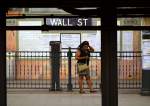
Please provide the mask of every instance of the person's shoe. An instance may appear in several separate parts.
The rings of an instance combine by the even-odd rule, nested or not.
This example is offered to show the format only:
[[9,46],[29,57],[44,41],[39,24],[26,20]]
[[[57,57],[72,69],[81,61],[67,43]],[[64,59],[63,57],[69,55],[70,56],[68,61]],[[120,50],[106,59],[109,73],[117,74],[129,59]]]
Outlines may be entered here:
[[84,91],[79,91],[80,94],[84,94],[86,92]]
[[97,91],[94,90],[90,90],[90,93],[95,93]]

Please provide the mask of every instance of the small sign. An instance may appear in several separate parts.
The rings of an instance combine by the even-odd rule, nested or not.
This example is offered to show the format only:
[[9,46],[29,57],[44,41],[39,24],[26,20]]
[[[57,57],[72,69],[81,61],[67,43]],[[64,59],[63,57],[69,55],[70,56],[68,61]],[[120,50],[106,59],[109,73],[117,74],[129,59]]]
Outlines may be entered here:
[[123,21],[123,25],[132,26],[140,26],[141,25],[141,21],[140,18],[125,18]]
[[16,19],[7,19],[6,22],[6,26],[15,26],[16,24]]

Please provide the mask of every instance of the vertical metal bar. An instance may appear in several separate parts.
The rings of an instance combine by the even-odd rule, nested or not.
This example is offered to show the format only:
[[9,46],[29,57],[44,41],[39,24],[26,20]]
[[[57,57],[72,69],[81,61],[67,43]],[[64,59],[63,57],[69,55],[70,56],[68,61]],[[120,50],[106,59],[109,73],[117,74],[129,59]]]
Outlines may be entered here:
[[15,57],[15,77],[16,75],[15,79],[17,80],[17,88],[20,87],[20,79],[18,79],[18,64],[17,66],[18,62],[18,52],[16,51],[14,51],[15,55],[14,59]]
[[119,62],[120,74],[121,72],[120,77],[118,80],[118,85],[119,83],[118,87],[120,90],[121,86],[121,82],[120,84],[122,77],[122,66],[123,68],[122,63],[122,52],[120,50],[120,56],[119,60],[121,60]]
[[61,81],[60,79],[60,84],[62,87],[63,89],[63,79],[64,81],[63,76],[63,65],[64,67],[63,61],[65,57],[64,58],[64,53],[62,51],[61,56],[61,60],[60,64],[61,62],[60,71],[60,77]]
[[[134,53],[132,51],[128,53],[129,55],[128,54],[129,58],[128,56],[129,62],[129,77],[128,75],[129,79],[128,83],[129,82],[128,86],[129,84],[129,88],[132,88],[133,87],[132,83],[133,84],[132,80],[134,73],[134,60],[133,59]],[[132,72],[133,72],[133,73],[132,74]]]
[[126,72],[127,66],[126,53],[124,50],[124,58],[123,56],[124,60],[123,59],[124,63],[124,66],[123,73],[124,71],[123,76],[123,88],[126,88],[126,81],[127,83],[126,77],[127,73]]
[[21,76],[22,74],[21,69],[21,65],[20,60],[21,62],[21,58],[20,54],[21,54],[18,50],[18,61],[19,65],[18,63],[19,67],[18,70],[19,68],[19,72],[20,84],[20,89],[22,86],[22,80]]
[[136,55],[136,77],[137,87],[135,88],[139,88],[139,82],[138,73],[140,69],[139,66],[139,52],[137,52]]
[[32,70],[33,72],[32,67],[32,60],[33,62],[32,57],[32,51],[29,53],[31,53],[30,56],[30,68],[29,68],[31,72],[31,88],[33,88],[33,83],[32,83],[34,79],[33,80],[33,75]]
[[44,16],[44,24],[42,25],[46,25],[46,18]]
[[27,51],[24,51],[24,68],[26,76],[25,79],[25,87],[28,88],[29,86],[28,87],[28,82],[29,78],[28,80],[29,77],[27,68],[27,64],[26,57]]
[[75,73],[74,84],[73,82],[74,88],[77,88],[78,83],[77,79],[78,81],[77,76],[77,64],[75,64],[75,71],[74,75]]
[[128,85],[129,81],[129,77],[130,69],[130,63],[128,53],[126,50],[126,62],[127,60],[126,68],[127,66],[126,71],[126,88],[129,88],[130,85]]
[[[118,95],[117,78],[117,27],[117,22],[116,9],[114,5],[108,6],[108,0],[103,0],[101,6],[101,24],[102,28],[101,33],[102,37],[101,38],[101,43],[102,63],[102,106],[118,106]],[[112,2],[109,1],[109,3],[113,3],[116,1],[114,0],[110,1]]]
[[123,62],[123,79],[122,83],[124,85],[121,87],[125,88],[125,82],[126,84],[125,80],[125,76],[124,75],[126,74],[125,69],[126,69],[126,65],[125,60],[126,60],[125,56],[125,52],[123,52],[123,58],[122,56]]
[[138,87],[139,83],[138,78],[138,74],[139,68],[138,61],[139,55],[138,57],[139,53],[140,52],[136,52],[136,61],[135,59],[136,65],[136,69],[135,67],[136,73],[135,71],[136,76],[135,79],[136,83],[136,87],[134,88],[138,88],[139,86]]
[[40,73],[39,67],[39,63],[38,60],[39,62],[38,57],[38,53],[40,53],[35,51],[36,55],[35,59],[36,57],[36,62],[37,74],[37,85],[36,83],[38,89],[40,86],[40,81],[39,77]]
[[12,72],[13,73],[9,73],[12,74],[12,79],[14,82],[17,89],[17,80],[14,78],[16,77],[15,74],[15,69],[14,58],[15,60],[14,56],[14,52],[11,52],[11,66],[12,70],[11,68]]
[[[47,66],[49,62],[49,61],[48,57],[49,58],[48,54],[50,54],[48,50],[48,52],[44,52],[46,53],[45,56],[45,62],[46,60],[45,66],[46,74],[46,88],[50,87],[49,88],[52,86],[49,87],[50,84],[48,84],[48,79],[50,78],[47,77],[48,75],[47,71],[48,67],[47,69],[48,66]],[[50,69],[50,68],[49,67],[49,69]],[[49,82],[50,82],[50,81],[49,80]]]
[[[43,59],[42,60],[43,56],[42,57],[43,54],[41,50],[39,53],[39,59],[40,57],[39,62],[39,66],[41,75],[40,80],[41,78],[41,87],[39,88],[44,88],[44,84],[43,81],[44,83],[43,79],[44,81],[43,76],[43,66],[42,68],[43,62],[42,63]],[[41,71],[42,71],[42,72],[41,73]]]
[[124,64],[123,71],[123,88],[127,87],[126,86],[126,80],[125,78],[126,70],[124,69],[128,68],[126,66],[126,54],[127,53],[123,52],[123,66]]
[[36,56],[37,60],[38,73],[38,85],[39,87],[37,88],[41,88],[41,79],[42,81],[41,76],[40,63],[39,65],[40,59],[40,51],[37,51],[37,58]]
[[25,80],[25,75],[24,71],[23,60],[22,62],[23,58],[23,55],[22,57],[23,52],[20,52],[20,71],[22,74],[22,88],[26,87],[25,86],[24,81],[25,83],[24,78]]
[[28,57],[28,63],[30,74],[30,86],[32,89],[32,71],[31,67],[32,63],[31,54],[32,51],[30,51]]
[[[15,81],[13,79],[14,76],[13,69],[12,56],[12,52],[9,52],[9,60],[8,58],[9,62],[8,68],[9,67],[8,71],[6,66],[6,81],[9,81],[7,80],[12,81],[12,84],[13,82],[15,86]],[[7,60],[6,59],[6,61],[7,61]],[[6,86],[7,88],[7,85]]]
[[[120,69],[121,71],[120,66],[120,51],[118,51],[117,54],[117,59],[118,71],[117,70],[118,78],[118,89],[120,86],[120,81],[119,83],[120,77]],[[118,45],[118,44],[117,43],[117,45]]]
[[[99,59],[100,65],[100,67],[102,66],[101,63],[101,52],[99,53],[100,61]],[[101,83],[101,78],[99,80],[100,84],[99,82],[100,90],[102,89],[101,85],[102,81]],[[100,77],[101,75],[102,71],[101,67],[100,70],[101,68],[99,75],[100,73]]]
[[68,58],[68,84],[67,85],[68,91],[72,91],[72,75],[71,70],[72,72],[71,67],[72,69],[71,65],[72,65],[71,59],[72,55],[71,48],[70,46],[67,54]]
[[26,62],[26,53],[28,52],[24,51],[24,69],[26,77],[25,78],[25,88],[28,88],[28,76],[29,78],[28,73]]
[[[7,76],[8,73],[8,78],[6,76],[6,80],[7,81],[10,83],[11,86],[11,81],[12,79],[10,77],[11,73],[10,72],[11,68],[10,64],[11,60],[10,61],[11,57],[10,54],[11,56],[11,52],[8,52],[9,56],[8,54],[8,63],[7,61],[8,65],[7,69],[8,67],[8,72],[6,70],[6,75]],[[14,85],[13,84],[13,80],[12,83],[13,87]]]
[[20,61],[21,59],[20,63],[21,61],[21,72],[22,70],[24,75],[23,76],[23,88],[25,88],[25,80],[26,82],[25,78],[26,74],[25,73],[25,67],[24,56],[24,52],[21,52],[20,56],[21,55]]
[[[26,76],[25,69],[25,65],[24,54],[25,56],[24,52],[25,51],[21,52],[21,67],[23,64],[23,68],[24,78],[23,80],[24,88],[27,86],[25,86],[26,84]],[[22,61],[23,61],[23,62],[22,63]]]
[[16,72],[15,67],[16,69],[15,64],[15,59],[14,52],[12,52],[13,54],[12,58],[13,57],[12,67],[13,75],[13,81],[15,82],[16,86],[17,89],[17,85],[18,81],[16,79]]
[[140,70],[141,68],[140,75],[140,88],[142,88],[142,52],[140,52]]
[[34,68],[35,79],[34,83],[35,85],[35,89],[37,87],[37,83],[36,85],[37,79],[37,74],[36,61],[36,54],[37,53],[33,52],[33,56],[34,60],[33,58],[34,64],[33,68],[34,66],[33,70]]
[[127,83],[126,84],[127,88],[130,88],[130,77],[129,79],[130,75],[131,66],[130,68],[131,65],[130,56],[131,53],[127,51],[126,52],[127,56],[126,54],[127,66],[126,72],[128,76],[127,77],[127,81],[126,79]]
[[39,61],[38,59],[39,63],[39,67],[41,76],[40,74],[40,80],[41,84],[40,88],[44,88],[43,77],[43,71],[42,64],[43,66],[42,62],[43,64],[42,60],[43,62],[42,57],[42,51],[40,51],[39,54]]
[[0,106],[7,106],[7,101],[6,96],[7,98],[6,91],[6,28],[5,30],[6,24],[6,15],[5,17],[6,8],[1,8],[0,11],[0,19],[1,17],[0,22],[1,27],[0,32],[0,98],[1,96]]
[[134,88],[138,88],[138,82],[139,84],[138,77],[139,65],[138,66],[139,61],[138,60],[139,56],[138,58],[139,52],[136,51],[135,53],[136,55],[136,66],[135,71],[136,77],[134,79],[136,82],[136,87]]
[[[99,88],[99,83],[97,82],[101,79],[99,79],[97,67],[98,63],[97,60],[98,62],[98,53],[96,53],[95,61],[96,61],[95,65],[95,69],[94,72],[95,70],[95,75],[96,79],[95,80],[95,84],[96,88]],[[100,71],[100,70],[99,69],[99,71]],[[93,84],[94,84],[94,83],[93,82]]]
[[127,74],[128,64],[127,55],[127,51],[125,51],[125,67],[126,65],[124,77],[125,81],[125,88],[127,88],[127,81],[128,83],[127,78],[128,72]]
[[141,89],[142,85],[142,77],[141,79],[142,73],[142,56],[140,55],[142,55],[140,51],[139,56],[139,70],[140,68],[139,73],[139,86]]
[[140,88],[139,84],[140,86],[140,77],[139,76],[140,72],[139,74],[140,70],[140,52],[138,50],[136,57],[137,55],[137,72],[136,70],[137,78],[136,76],[137,80],[136,78],[137,82],[137,88]]
[[136,64],[136,63],[134,59],[135,55],[134,56],[135,52],[133,51],[131,51],[130,54],[129,58],[131,59],[128,59],[133,61],[130,61],[130,69],[129,73],[130,71],[129,76],[129,83],[130,87],[128,88],[134,88],[135,84],[134,85],[135,80],[134,79],[135,73],[134,73],[136,66],[135,68]]
[[[51,72],[52,68],[49,63],[50,61],[49,62],[49,58],[51,55],[51,51],[48,51],[46,57],[47,55],[47,60],[46,69],[47,71],[46,72],[48,75],[48,70],[50,75],[49,76],[50,80],[49,78],[49,82],[48,85],[50,89],[52,86],[51,78],[53,78],[51,76],[52,72],[51,74],[52,70]],[[48,68],[48,66],[49,66],[49,67]]]
[[133,79],[132,77],[133,81],[133,83],[132,81],[133,85],[133,88],[136,88],[137,86],[137,70],[138,72],[137,67],[137,52],[135,51],[133,51],[133,58],[132,56],[133,60],[133,75],[132,73],[133,77],[132,75]]
[[[90,58],[90,63],[89,65],[91,77],[91,80],[93,76],[93,67],[91,67],[95,64],[93,64],[94,58],[94,54],[96,53],[92,53],[92,56]],[[95,81],[93,79],[92,81],[93,85],[93,89],[95,87],[94,84]],[[86,88],[88,88],[87,86]],[[87,85],[87,84],[86,83],[86,85]]]
[[31,69],[32,79],[32,83],[31,81],[32,85],[32,88],[35,88],[35,75],[34,62],[34,55],[33,57],[34,53],[32,50],[31,55]]
[[31,60],[32,62],[31,57],[31,51],[29,51],[28,54],[27,58],[28,66],[29,73],[30,77],[29,80],[30,88],[32,88],[32,73],[30,65],[31,65]]
[[30,52],[26,51],[25,54],[26,54],[25,57],[25,63],[26,61],[25,65],[27,73],[27,77],[28,75],[27,80],[27,85],[28,87],[26,88],[30,88],[30,73],[28,67],[28,53]]
[[40,60],[42,61],[41,65],[42,75],[42,88],[44,88],[44,74],[43,63],[44,59],[43,61],[43,55],[44,51],[41,51],[41,55],[40,58],[41,56]]
[[138,84],[139,86],[138,75],[138,71],[140,70],[139,65],[139,52],[136,52],[136,81],[137,87],[135,88],[139,88],[139,87]]
[[30,79],[31,81],[30,77],[31,78],[30,70],[29,69],[29,64],[28,66],[29,62],[29,53],[31,52],[27,51],[26,52],[25,58],[26,64],[26,68],[28,76],[27,85],[28,83],[28,88],[31,88]]
[[124,54],[121,50],[121,65],[120,63],[121,68],[120,66],[121,70],[122,77],[119,82],[120,84],[120,89],[123,85],[123,80],[124,68],[124,57],[123,59]]
[[68,65],[67,63],[67,59],[66,52],[64,54],[64,69],[62,71],[64,75],[64,80],[62,84],[64,84],[62,86],[68,85],[66,84],[67,82],[67,74],[66,70]]
[[19,83],[18,83],[20,86],[17,88],[21,88],[21,76],[20,65],[20,60],[19,53],[20,55],[19,51],[16,51],[16,62],[17,60],[16,65],[17,69],[16,69],[17,81],[19,78]]

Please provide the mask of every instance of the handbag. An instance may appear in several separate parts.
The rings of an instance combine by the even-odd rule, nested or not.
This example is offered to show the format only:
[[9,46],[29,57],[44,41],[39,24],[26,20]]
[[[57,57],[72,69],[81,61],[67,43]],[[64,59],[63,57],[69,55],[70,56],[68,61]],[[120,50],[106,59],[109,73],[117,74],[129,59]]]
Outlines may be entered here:
[[89,68],[89,66],[85,63],[78,63],[78,70],[79,72],[88,70]]

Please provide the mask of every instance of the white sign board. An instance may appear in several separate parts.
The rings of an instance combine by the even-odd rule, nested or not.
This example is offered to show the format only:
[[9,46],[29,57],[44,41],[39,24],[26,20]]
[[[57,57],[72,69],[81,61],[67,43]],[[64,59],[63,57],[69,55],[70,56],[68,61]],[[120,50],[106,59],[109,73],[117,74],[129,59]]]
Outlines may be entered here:
[[77,33],[63,33],[62,32],[61,37],[62,48],[69,48],[69,47],[73,48],[77,48],[80,44],[80,33],[75,34]]
[[83,33],[81,37],[82,41],[89,41],[90,45],[96,50],[94,51],[101,51],[101,33],[102,32],[98,31],[94,33]]
[[123,41],[122,44],[123,42],[122,51],[133,51],[133,31],[122,31],[122,39]]
[[142,64],[143,63],[142,65],[143,69],[148,70],[150,70],[150,56],[143,56]]
[[142,68],[146,70],[150,70],[150,40],[143,40],[142,43]]
[[46,34],[42,34],[41,31],[19,31],[19,51],[48,51],[50,50],[49,43],[51,41],[59,41],[60,39],[59,35],[55,34],[48,34],[50,33]]
[[[33,30],[35,31],[31,30],[21,30],[23,31],[19,31],[18,38],[19,38],[18,42],[19,41],[18,43],[19,51],[49,51],[50,49],[49,42],[52,41],[59,41],[60,39],[60,38],[59,34],[53,33],[43,33],[39,30]],[[41,21],[20,21],[19,24],[21,26],[37,26],[41,25]]]
[[142,52],[143,50],[143,55],[150,55],[150,40],[143,40],[143,47]]

